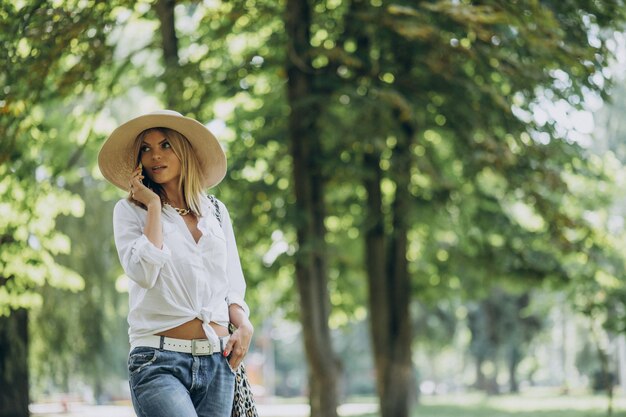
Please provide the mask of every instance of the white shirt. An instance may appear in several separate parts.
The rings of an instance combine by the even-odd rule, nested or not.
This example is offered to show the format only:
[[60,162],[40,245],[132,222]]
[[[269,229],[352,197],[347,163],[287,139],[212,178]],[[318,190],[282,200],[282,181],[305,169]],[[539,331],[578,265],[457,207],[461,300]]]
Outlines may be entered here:
[[202,217],[198,219],[197,227],[203,233],[197,244],[180,215],[170,205],[164,205],[162,211],[163,244],[161,250],[153,245],[143,233],[148,212],[123,198],[115,206],[113,216],[115,242],[122,267],[129,278],[129,337],[131,345],[136,338],[155,334],[175,327],[198,317],[202,322],[207,338],[217,341],[217,333],[207,324],[212,321],[224,326],[228,325],[229,320],[228,305],[237,303],[249,316],[249,309],[244,300],[246,286],[241,267],[231,222],[226,207],[219,201],[222,226],[215,216],[215,207],[206,196],[201,196]]

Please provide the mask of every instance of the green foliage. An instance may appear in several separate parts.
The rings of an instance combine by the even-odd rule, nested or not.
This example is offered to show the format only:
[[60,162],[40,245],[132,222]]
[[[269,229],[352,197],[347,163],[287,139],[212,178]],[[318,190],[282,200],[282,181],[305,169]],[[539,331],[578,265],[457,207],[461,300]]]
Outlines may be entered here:
[[[44,286],[40,291],[44,300],[43,305],[32,313],[31,329],[33,336],[30,354],[33,373],[33,392],[40,395],[52,386],[60,387],[68,393],[79,380],[93,388],[95,397],[98,401],[106,394],[118,394],[118,381],[126,375],[125,363],[128,352],[126,315],[128,300],[117,283],[118,278],[122,273],[114,246],[110,222],[114,201],[105,201],[101,198],[104,184],[86,176],[82,181],[72,185],[72,189],[84,198],[86,215],[80,218],[63,216],[58,221],[58,227],[66,232],[75,244],[71,254],[57,257],[59,262],[79,272],[84,278],[84,288],[79,294],[73,295],[52,286]],[[89,231],[87,239],[84,231]]]
[[[0,100],[0,315],[6,315],[19,308],[30,309],[31,371],[39,383],[33,385],[33,394],[39,394],[45,389],[56,386],[68,391],[75,380],[89,374],[96,392],[112,370],[120,376],[124,371],[110,366],[111,351],[126,350],[118,335],[114,344],[106,345],[107,330],[116,326],[126,333],[119,311],[110,314],[111,304],[102,299],[93,300],[94,281],[114,271],[109,266],[95,271],[84,266],[97,266],[104,259],[101,239],[111,235],[109,223],[93,216],[93,205],[109,209],[105,218],[110,218],[110,206],[103,206],[102,198],[106,193],[91,194],[86,205],[84,191],[75,187],[76,182],[88,181],[98,145],[94,141],[95,113],[101,109],[103,98],[109,94],[107,88],[115,77],[103,76],[112,60],[113,46],[106,42],[115,22],[114,8],[127,2],[77,1],[68,2],[60,1],[24,2],[2,1],[0,7],[0,41],[5,52],[0,59],[0,77],[3,87]],[[67,227],[67,219],[84,217],[93,223],[77,231]],[[104,227],[109,233],[95,234],[94,224]],[[107,291],[106,283],[100,282],[95,291]],[[85,254],[84,247],[92,247],[91,251]]]
[[79,198],[63,190],[56,189],[46,180],[38,182],[33,179],[20,181],[11,175],[7,165],[2,165],[0,171],[5,175],[0,184],[2,199],[0,203],[0,210],[3,214],[0,221],[0,239],[2,250],[0,257],[0,275],[2,282],[0,289],[0,314],[7,315],[12,309],[29,308],[41,305],[41,298],[35,289],[46,284],[76,292],[82,289],[84,284],[82,279],[79,275],[55,261],[55,255],[70,253],[70,242],[67,236],[57,230],[55,219],[60,214],[79,216],[83,214],[83,203]]
[[112,59],[112,47],[105,42],[115,21],[111,16],[111,10],[118,2],[90,1],[59,1],[23,2],[4,1],[0,3],[1,28],[0,41],[5,52],[0,59],[0,81],[4,87],[0,97],[0,146],[2,150],[0,163],[13,163],[29,157],[27,145],[32,137],[40,142],[47,139],[47,132],[40,125],[44,116],[41,112],[37,113],[32,107],[64,96],[85,94],[91,92],[99,69]]
[[[0,223],[1,260],[0,265],[0,314],[8,314],[12,308],[40,306],[41,298],[36,289],[46,284],[75,291],[82,289],[84,285],[82,277],[56,262],[55,256],[69,253],[71,249],[69,238],[58,230],[55,219],[60,215],[82,216],[84,209],[83,201],[63,187],[75,172],[71,171],[84,148],[89,130],[83,130],[86,119],[68,121],[67,116],[71,109],[63,106],[62,97],[88,93],[93,84],[97,72],[111,57],[111,47],[104,41],[111,28],[111,2],[40,2],[32,4],[2,1],[1,5],[2,27],[0,40],[6,52],[2,57],[0,79],[5,87],[0,98],[0,163],[2,219]],[[72,115],[81,116],[80,104]]]

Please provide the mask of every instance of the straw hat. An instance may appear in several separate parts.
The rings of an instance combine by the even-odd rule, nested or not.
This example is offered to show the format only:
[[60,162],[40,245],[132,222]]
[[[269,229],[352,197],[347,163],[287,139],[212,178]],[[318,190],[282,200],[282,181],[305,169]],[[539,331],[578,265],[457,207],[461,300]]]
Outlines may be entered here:
[[226,157],[219,143],[213,134],[202,124],[192,118],[184,117],[180,113],[170,110],[160,110],[130,120],[115,129],[104,143],[98,155],[98,165],[104,177],[114,185],[126,191],[129,191],[129,179],[132,172],[136,167],[136,155],[133,155],[133,144],[138,135],[143,131],[150,128],[164,127],[176,130],[187,138],[191,144],[200,164],[201,174],[201,181],[204,188],[209,188],[218,184],[224,177],[226,173]]

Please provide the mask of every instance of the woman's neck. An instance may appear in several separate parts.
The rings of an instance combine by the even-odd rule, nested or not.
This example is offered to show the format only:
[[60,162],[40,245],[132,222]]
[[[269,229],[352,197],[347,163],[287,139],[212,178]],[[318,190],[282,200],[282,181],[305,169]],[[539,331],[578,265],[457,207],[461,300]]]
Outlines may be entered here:
[[169,187],[164,183],[163,188],[165,196],[165,200],[171,205],[178,208],[187,208],[187,204],[183,197],[182,191],[176,186],[171,186]]

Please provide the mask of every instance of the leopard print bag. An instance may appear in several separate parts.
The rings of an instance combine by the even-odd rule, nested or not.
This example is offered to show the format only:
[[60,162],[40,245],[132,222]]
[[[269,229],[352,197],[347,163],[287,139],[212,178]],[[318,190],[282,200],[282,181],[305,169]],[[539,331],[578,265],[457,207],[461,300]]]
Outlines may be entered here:
[[[230,417],[258,417],[258,415],[250,384],[247,377],[244,364],[241,363],[236,372],[235,388],[232,412]],[[222,220],[218,200],[212,195],[208,196],[215,209],[214,213],[221,226],[222,224]],[[231,324],[229,328],[231,333],[235,330],[234,326]]]
[[237,369],[235,385],[235,392],[231,417],[258,417],[256,406],[251,389],[243,363]]

